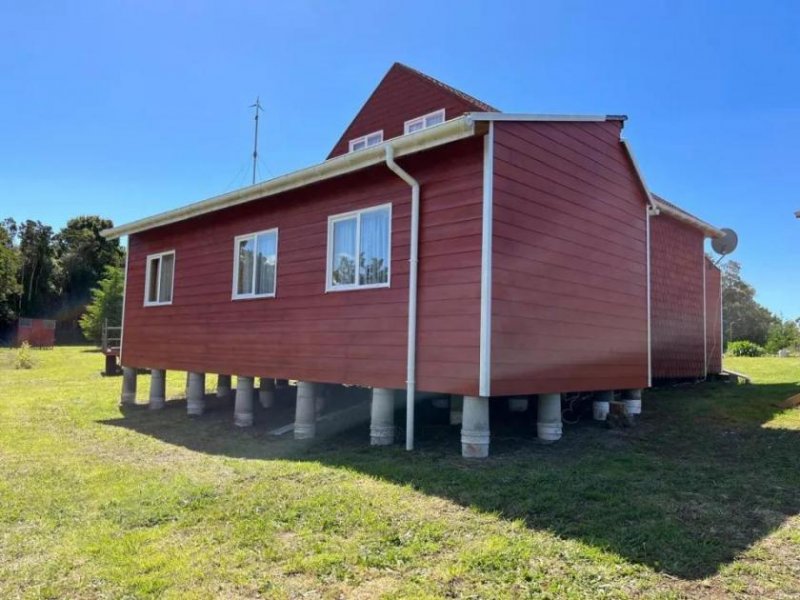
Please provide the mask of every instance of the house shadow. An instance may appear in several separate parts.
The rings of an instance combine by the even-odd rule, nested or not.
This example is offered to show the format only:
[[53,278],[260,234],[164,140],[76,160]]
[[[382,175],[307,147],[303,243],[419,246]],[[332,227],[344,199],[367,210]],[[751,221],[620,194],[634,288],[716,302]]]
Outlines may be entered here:
[[[291,435],[273,436],[268,431],[293,419],[293,399],[279,396],[274,408],[257,410],[255,426],[243,431],[232,426],[232,402],[213,399],[205,416],[191,420],[185,413],[185,400],[169,401],[166,410],[154,414],[140,406],[105,424],[129,429],[198,452],[255,460],[290,459],[349,469],[505,518],[524,521],[530,528],[573,539],[682,579],[701,579],[711,575],[800,511],[800,431],[764,426],[783,410],[776,404],[799,390],[795,384],[765,385],[739,385],[717,383],[649,392],[645,397],[645,411],[636,427],[615,430],[586,418],[566,427],[562,441],[542,446],[535,438],[535,409],[512,416],[501,402],[493,403],[491,458],[484,460],[465,460],[460,457],[459,427],[447,425],[449,413],[425,403],[417,408],[416,451],[405,452],[399,430],[395,447],[369,448],[368,408],[346,426],[320,423],[315,441],[296,442]],[[397,411],[396,424],[404,423],[404,411]]]

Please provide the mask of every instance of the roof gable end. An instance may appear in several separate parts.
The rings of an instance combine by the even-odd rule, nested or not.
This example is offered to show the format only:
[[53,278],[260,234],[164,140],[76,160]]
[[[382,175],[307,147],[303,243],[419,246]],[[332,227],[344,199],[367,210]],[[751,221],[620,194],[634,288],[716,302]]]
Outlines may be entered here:
[[384,140],[391,139],[404,134],[404,126],[406,121],[441,109],[445,109],[445,119],[449,120],[462,115],[467,112],[499,112],[495,108],[436,79],[400,63],[395,63],[384,76],[330,152],[328,158],[338,156],[349,152],[349,141],[382,130]]

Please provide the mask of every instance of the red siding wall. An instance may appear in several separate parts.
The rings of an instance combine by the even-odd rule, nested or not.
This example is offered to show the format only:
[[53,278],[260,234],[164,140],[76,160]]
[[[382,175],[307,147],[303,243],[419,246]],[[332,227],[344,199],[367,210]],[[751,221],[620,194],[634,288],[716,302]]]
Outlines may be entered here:
[[707,258],[705,262],[706,268],[706,330],[707,334],[708,372],[716,374],[722,371],[722,353],[721,330],[722,323],[721,314],[721,271]]
[[[382,165],[361,172],[131,236],[124,328],[123,365],[344,383],[395,388],[405,388],[410,187]],[[418,389],[471,395],[477,393],[479,334],[482,174],[482,139],[471,139],[398,161],[422,183],[419,315]],[[327,221],[329,215],[388,202],[393,203],[391,288],[325,293]],[[231,301],[233,242],[236,235],[279,227],[276,298]],[[171,306],[143,307],[146,254],[176,249],[174,300]]]
[[647,387],[646,200],[619,139],[620,123],[528,123],[496,122],[495,127],[491,394],[497,395],[638,388]]
[[369,98],[331,151],[328,158],[348,153],[350,140],[383,129],[384,141],[404,134],[404,121],[444,108],[446,121],[471,111],[484,111],[486,107],[471,101],[467,98],[453,92],[403,65],[395,64],[389,71]]
[[652,342],[653,379],[704,377],[703,269],[705,268],[704,247],[704,236],[702,232],[667,215],[663,214],[651,218]]

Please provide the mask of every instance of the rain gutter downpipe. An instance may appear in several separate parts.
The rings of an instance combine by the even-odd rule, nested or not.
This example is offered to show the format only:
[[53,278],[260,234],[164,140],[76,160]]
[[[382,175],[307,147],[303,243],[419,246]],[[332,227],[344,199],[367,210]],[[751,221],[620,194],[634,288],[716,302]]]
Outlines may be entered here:
[[409,288],[408,311],[406,405],[406,451],[414,450],[414,404],[416,389],[415,375],[416,369],[417,300],[417,286],[419,231],[419,210],[420,188],[419,182],[397,164],[394,159],[394,147],[389,143],[385,149],[385,159],[387,167],[411,187],[411,212],[409,264]]

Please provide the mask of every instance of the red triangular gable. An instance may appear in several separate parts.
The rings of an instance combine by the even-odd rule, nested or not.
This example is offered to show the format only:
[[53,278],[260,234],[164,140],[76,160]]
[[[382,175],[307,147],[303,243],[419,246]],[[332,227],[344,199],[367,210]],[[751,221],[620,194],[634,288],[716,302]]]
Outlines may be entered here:
[[400,63],[395,63],[389,70],[330,152],[328,158],[348,153],[350,140],[378,131],[383,130],[383,139],[387,140],[403,134],[405,121],[445,108],[445,121],[457,117],[467,112],[499,112],[495,108],[433,78]]

